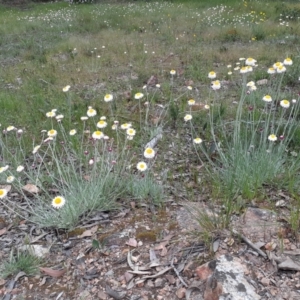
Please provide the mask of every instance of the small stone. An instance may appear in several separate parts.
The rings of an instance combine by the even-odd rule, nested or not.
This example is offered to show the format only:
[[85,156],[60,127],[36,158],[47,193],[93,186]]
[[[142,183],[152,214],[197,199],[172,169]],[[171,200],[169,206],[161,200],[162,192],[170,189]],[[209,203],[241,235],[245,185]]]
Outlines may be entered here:
[[97,295],[99,299],[103,300],[107,299],[107,296],[105,292],[101,291],[99,291]]
[[166,278],[170,284],[174,284],[176,281],[174,276],[172,275],[166,274],[168,275],[165,275]]
[[183,288],[178,289],[176,292],[176,296],[180,299],[184,298],[186,294],[186,289],[182,287]]
[[286,202],[284,200],[280,200],[278,201],[277,201],[275,205],[277,206],[275,207],[282,207],[286,206]]
[[154,287],[154,284],[152,280],[148,280],[146,284],[147,287]]
[[25,194],[30,195],[34,194],[38,194],[40,191],[38,187],[32,184],[26,184],[26,185],[22,187],[22,191],[23,190]]
[[164,280],[161,278],[157,278],[154,283],[155,287],[162,287],[164,283]]
[[263,278],[261,281],[261,283],[265,286],[269,286],[270,282],[270,279],[268,278]]

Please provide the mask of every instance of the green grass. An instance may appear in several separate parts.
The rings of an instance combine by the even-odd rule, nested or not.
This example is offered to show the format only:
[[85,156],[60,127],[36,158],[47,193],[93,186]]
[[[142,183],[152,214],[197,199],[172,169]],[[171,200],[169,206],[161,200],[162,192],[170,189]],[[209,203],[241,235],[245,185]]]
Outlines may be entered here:
[[[45,114],[55,108],[65,116],[63,122],[66,132],[81,125],[80,117],[86,115],[87,107],[91,106],[98,111],[97,117],[105,115],[110,126],[115,119],[122,123],[131,122],[138,133],[130,146],[136,153],[134,164],[141,158],[141,152],[148,141],[155,136],[158,127],[163,129],[164,139],[158,143],[159,153],[155,177],[162,181],[160,174],[190,173],[191,166],[199,164],[191,145],[191,132],[182,117],[190,110],[185,101],[194,98],[199,105],[193,112],[194,130],[204,139],[208,149],[213,145],[210,134],[211,125],[203,108],[204,104],[212,105],[215,99],[210,87],[211,80],[207,77],[208,72],[215,71],[218,79],[222,81],[222,88],[219,99],[222,103],[222,116],[229,124],[235,117],[236,105],[241,93],[241,77],[238,71],[233,70],[241,57],[254,57],[259,64],[248,77],[248,81],[272,78],[265,71],[276,62],[290,56],[294,62],[283,79],[277,100],[294,98],[300,70],[299,19],[299,2],[286,1],[281,9],[281,1],[219,1],[175,1],[133,1],[109,1],[87,5],[70,5],[65,2],[40,4],[32,3],[24,8],[0,6],[0,100],[2,111],[1,125],[4,130],[10,124],[27,133],[24,142],[25,159],[32,159],[32,147],[42,141],[41,130],[48,130],[57,125],[45,118]],[[144,198],[148,196],[155,202],[163,201],[162,191],[152,182],[144,180],[141,193],[135,185],[130,186],[135,198]],[[219,187],[207,178],[206,171],[195,176],[212,184],[206,188],[215,198],[219,197]],[[264,94],[273,92],[274,86],[270,83],[258,89],[258,103]],[[152,75],[161,86],[158,90],[154,87],[142,89]],[[102,99],[107,92],[114,95],[114,104],[105,103]],[[146,96],[140,103],[132,96],[137,92],[143,92]],[[298,152],[300,144],[297,134],[291,143]],[[143,105],[146,100],[150,103],[149,120],[145,121],[147,108]],[[178,166],[173,161],[185,159],[189,162]],[[91,120],[86,129],[93,132],[95,125]],[[18,140],[8,141],[10,148],[16,147]],[[71,86],[69,93],[63,93],[62,88],[67,85]],[[112,137],[113,131],[106,127],[105,133]],[[170,69],[176,70],[177,76],[170,77]],[[187,181],[180,186],[186,194]],[[187,90],[186,85],[193,85],[193,91]],[[215,114],[215,122],[221,116]],[[286,189],[294,192],[294,186]],[[215,155],[212,150],[208,156]],[[228,75],[230,69],[234,74]],[[249,195],[253,195],[250,187]],[[227,131],[233,129],[228,126]]]
[[4,261],[0,266],[1,275],[0,276],[5,279],[10,276],[12,276],[16,275],[20,272],[24,272],[27,276],[34,275],[38,273],[38,267],[41,265],[42,261],[41,259],[26,251],[17,251],[16,255],[12,251],[8,261]]

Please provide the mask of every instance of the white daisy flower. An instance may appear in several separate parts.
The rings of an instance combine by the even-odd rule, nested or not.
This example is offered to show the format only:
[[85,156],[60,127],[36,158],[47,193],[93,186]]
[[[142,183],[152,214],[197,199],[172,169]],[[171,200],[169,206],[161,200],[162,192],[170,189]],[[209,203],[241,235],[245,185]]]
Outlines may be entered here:
[[107,102],[111,102],[113,99],[113,95],[111,94],[106,94],[104,97],[104,101]]
[[139,162],[137,165],[137,169],[142,172],[146,170],[147,168],[147,164],[144,162]]
[[53,129],[49,130],[47,133],[48,137],[55,137],[57,135],[57,131]]
[[147,158],[154,158],[155,156],[155,151],[150,147],[149,147],[145,149],[144,153],[144,157]]
[[93,131],[92,138],[97,139],[101,139],[105,136],[104,135],[101,131],[95,131],[94,133]]
[[195,144],[200,144],[204,141],[200,138],[198,137],[193,140]]
[[63,92],[68,92],[70,88],[70,85],[68,85],[63,88]]
[[97,123],[97,127],[99,128],[103,128],[107,127],[107,122],[103,120],[101,120]]
[[55,208],[60,208],[64,206],[66,201],[64,197],[60,196],[56,196],[52,201],[52,206]]
[[24,170],[24,166],[21,165],[17,167],[16,171],[18,172],[22,172]]
[[0,189],[0,199],[1,199],[5,198],[7,194],[7,190],[5,189]]
[[185,115],[184,120],[185,122],[186,120],[186,122],[191,120],[192,119],[192,115],[189,114]]
[[90,117],[92,117],[96,115],[97,114],[96,110],[91,107],[89,107],[87,112],[87,116]]
[[280,105],[284,108],[289,108],[290,106],[290,102],[287,100],[282,100],[281,102],[280,100]]

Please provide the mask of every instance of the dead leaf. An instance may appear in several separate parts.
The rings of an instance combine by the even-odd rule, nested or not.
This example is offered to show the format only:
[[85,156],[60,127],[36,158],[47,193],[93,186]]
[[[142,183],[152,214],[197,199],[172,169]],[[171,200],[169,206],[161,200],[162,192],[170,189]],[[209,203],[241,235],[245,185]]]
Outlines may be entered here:
[[265,246],[264,246],[266,250],[271,251],[273,251],[277,246],[277,244],[273,242],[268,242],[270,243],[265,244]]
[[161,252],[160,255],[162,256],[166,256],[168,251],[166,247],[163,247]]
[[165,243],[167,242],[163,243],[162,243],[157,246],[156,245],[154,249],[157,250],[162,250],[160,254],[162,256],[166,256],[166,255],[168,251],[166,247],[165,248]]
[[169,274],[166,274],[165,276],[169,283],[171,284],[175,284],[176,282],[176,280],[174,276]]
[[186,294],[186,289],[182,287],[180,288],[176,291],[176,296],[180,299],[184,298]]
[[151,122],[155,125],[156,125],[160,122],[161,118],[157,117],[153,117],[152,119],[151,117]]
[[77,237],[80,238],[89,237],[94,235],[97,231],[98,229],[98,225],[95,226],[85,231],[80,235]]
[[11,185],[0,185],[0,188],[3,189],[4,189],[8,192],[10,192],[12,187]]
[[132,247],[137,247],[137,243],[136,239],[132,238],[131,238],[125,243],[128,245]]
[[121,294],[118,292],[112,289],[107,285],[106,286],[106,293],[113,298],[117,300],[120,300],[124,298],[126,294],[125,292],[125,294]]
[[154,86],[158,83],[158,79],[156,75],[152,75],[147,82],[147,85],[150,86]]
[[41,286],[45,284],[47,279],[46,277],[43,277],[42,281],[39,283],[39,286]]
[[32,184],[29,183],[22,187],[22,191],[23,190],[25,194],[29,195],[38,194],[40,191],[38,187],[36,185]]
[[130,272],[125,272],[124,276],[127,283],[135,276],[129,273]]
[[265,85],[269,82],[268,81],[267,79],[263,79],[259,80],[255,83],[258,85]]
[[0,230],[0,236],[6,233],[7,232],[7,228],[5,226],[4,228]]
[[193,80],[186,80],[185,83],[186,86],[190,86],[194,85],[194,84]]
[[166,236],[165,236],[162,241],[169,242],[174,236],[174,234],[170,234]]
[[60,277],[66,273],[66,269],[60,270],[54,270],[50,268],[39,267],[40,271],[44,272],[45,274],[50,276],[56,278]]
[[117,218],[121,217],[122,218],[126,216],[130,211],[130,209],[125,209],[119,213],[114,217]]
[[130,100],[131,98],[131,92],[129,91],[125,91],[123,94],[123,95],[126,100]]

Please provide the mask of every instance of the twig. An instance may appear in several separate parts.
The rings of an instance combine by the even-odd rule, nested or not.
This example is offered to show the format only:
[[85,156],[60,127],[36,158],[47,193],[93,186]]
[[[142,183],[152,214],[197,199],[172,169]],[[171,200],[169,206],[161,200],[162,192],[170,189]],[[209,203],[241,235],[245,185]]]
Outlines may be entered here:
[[247,238],[241,234],[239,233],[234,229],[233,228],[232,232],[239,237],[249,246],[253,249],[259,254],[265,258],[267,258],[267,255],[261,250],[257,247]]
[[170,264],[170,265],[173,269],[179,279],[185,287],[189,287],[188,286],[184,281],[180,275],[178,271],[174,265],[173,263],[174,259],[173,257]]
[[157,278],[161,275],[172,269],[172,267],[166,267],[166,268],[153,275],[145,276],[142,277],[142,279],[148,279],[153,278],[151,279],[156,278]]

